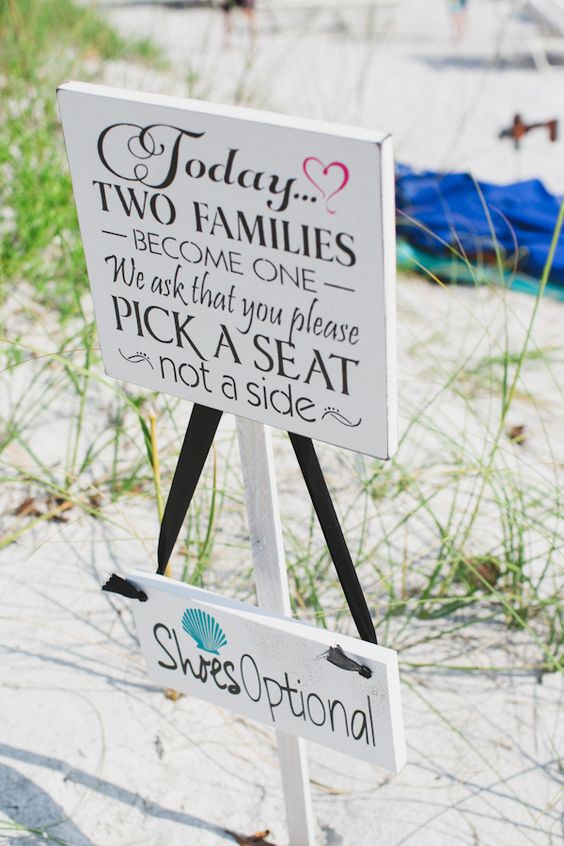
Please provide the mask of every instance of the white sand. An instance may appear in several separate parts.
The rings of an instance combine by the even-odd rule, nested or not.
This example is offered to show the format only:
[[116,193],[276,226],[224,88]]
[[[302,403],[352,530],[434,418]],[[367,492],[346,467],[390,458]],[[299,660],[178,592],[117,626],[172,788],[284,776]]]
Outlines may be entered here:
[[[232,843],[225,828],[249,834],[268,827],[277,846],[287,843],[275,747],[271,732],[188,697],[172,703],[145,678],[127,601],[98,590],[108,571],[126,572],[133,566],[153,566],[157,528],[153,501],[128,499],[117,505],[103,503],[106,522],[96,521],[71,510],[68,524],[42,524],[1,554],[3,693],[0,699],[0,811],[3,818],[45,829],[74,846],[190,845]],[[564,189],[559,144],[551,148],[540,134],[528,138],[520,162],[495,134],[520,109],[527,119],[560,117],[562,70],[507,69],[497,73],[487,70],[505,3],[472,0],[469,40],[454,46],[442,1],[404,0],[397,13],[382,20],[388,34],[371,42],[359,36],[367,12],[321,9],[302,33],[296,28],[304,16],[296,11],[276,13],[283,30],[272,33],[272,13],[260,12],[257,57],[247,76],[243,74],[246,35],[243,26],[229,51],[221,54],[221,21],[217,12],[129,4],[107,13],[123,31],[154,35],[170,51],[180,81],[115,63],[109,72],[112,84],[184,93],[187,68],[205,67],[206,80],[196,81],[193,94],[233,100],[237,87],[258,103],[287,111],[392,129],[397,139],[398,159],[426,167],[470,167],[479,177],[503,180],[538,175],[558,190]],[[539,679],[525,667],[540,657],[525,638],[498,624],[472,626],[467,634],[417,646],[417,641],[455,622],[405,624],[399,616],[384,637],[389,646],[400,646],[409,763],[397,778],[310,744],[313,801],[321,846],[418,846],[556,844],[559,840],[557,764],[562,687],[555,674]],[[445,291],[419,280],[403,280],[399,292],[402,426],[473,348],[472,362],[494,352],[502,335],[505,300],[517,348],[534,301],[526,296],[455,288]],[[520,395],[508,422],[527,425],[524,485],[564,464],[562,395],[555,388],[564,378],[561,344],[562,305],[547,301],[541,306],[534,347],[556,350],[550,373],[532,364],[524,376],[536,400]],[[241,512],[232,506],[207,585],[241,596],[253,596],[250,580],[232,573],[248,561]],[[428,415],[477,454],[491,406],[486,395],[476,401],[482,417],[474,418],[448,394],[433,403]],[[28,432],[36,452],[51,467],[65,454],[63,416],[77,411],[56,394],[50,407],[40,409]],[[323,451],[343,514],[357,493],[349,484],[356,460],[329,448]],[[285,442],[276,439],[284,514],[300,516],[299,482]],[[441,438],[416,429],[402,454],[404,464],[414,468],[436,452]],[[108,426],[109,391],[92,387],[84,435]],[[7,411],[15,406],[39,368],[37,361],[4,378]],[[21,525],[11,511],[28,491],[8,489],[1,495],[8,529]],[[500,672],[470,673],[441,670],[439,664],[507,667]],[[413,562],[425,543],[428,526],[417,525],[409,537]],[[0,842],[46,842],[38,836],[9,834],[0,827]],[[16,442],[7,454],[18,467],[34,467]],[[356,35],[331,31],[341,13]],[[404,504],[382,504],[382,526]],[[461,56],[475,57],[479,66],[464,70],[456,64]],[[371,595],[377,595],[376,576],[364,568]],[[236,457],[232,457],[231,489],[236,489]],[[179,426],[187,416],[186,405],[175,412]],[[219,461],[231,439],[227,424]],[[164,435],[172,442],[178,436],[168,423]],[[507,461],[519,449],[507,444]],[[142,443],[123,446],[131,455]],[[30,394],[22,406],[34,412]],[[33,390],[46,389],[43,375]],[[414,662],[436,665],[414,670]],[[173,470],[170,452],[164,472]],[[516,32],[530,31],[517,20]]]
[[[527,123],[564,117],[560,100],[564,68],[557,64],[538,72],[531,57],[546,50],[564,62],[564,39],[544,36],[539,28],[511,11],[526,4],[508,0],[470,0],[467,35],[460,43],[454,39],[446,0],[363,0],[337,3],[318,0],[257,0],[259,35],[255,50],[251,50],[244,20],[240,17],[229,49],[223,49],[221,13],[125,0],[109,16],[125,33],[149,34],[166,50],[180,79],[178,93],[218,101],[238,101],[294,114],[384,129],[394,135],[397,159],[417,167],[442,170],[468,169],[481,179],[504,183],[523,178],[542,178],[553,191],[564,191],[561,141],[550,145],[546,131],[536,130],[527,136],[519,152],[514,152],[511,141],[497,138],[519,112]],[[171,83],[151,74],[141,79],[130,67],[112,70],[112,84],[170,92]],[[375,37],[365,36],[371,25]]]

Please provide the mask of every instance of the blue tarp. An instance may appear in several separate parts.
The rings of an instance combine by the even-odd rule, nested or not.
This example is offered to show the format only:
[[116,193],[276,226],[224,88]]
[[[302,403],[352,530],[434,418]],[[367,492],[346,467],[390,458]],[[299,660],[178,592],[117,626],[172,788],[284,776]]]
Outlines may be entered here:
[[[475,181],[468,173],[455,173],[417,172],[404,165],[397,165],[396,184],[398,214],[398,234],[418,249],[436,256],[453,258],[453,249],[468,259],[483,263],[495,260],[496,241],[503,258],[506,269],[538,278],[542,276],[558,215],[561,198],[550,193],[540,180],[528,180],[504,186]],[[559,239],[549,278],[552,284],[564,285],[564,238]]]

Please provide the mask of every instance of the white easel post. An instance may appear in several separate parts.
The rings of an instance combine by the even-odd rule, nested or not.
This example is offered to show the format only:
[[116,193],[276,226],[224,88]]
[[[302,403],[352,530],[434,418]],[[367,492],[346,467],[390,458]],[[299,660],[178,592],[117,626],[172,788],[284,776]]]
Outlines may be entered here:
[[[248,516],[258,601],[259,606],[271,612],[291,616],[291,611],[276,484],[274,463],[270,431],[261,424],[237,417],[237,429]],[[314,823],[309,784],[308,768],[304,740],[277,730],[276,735],[285,803],[290,846],[315,846]]]

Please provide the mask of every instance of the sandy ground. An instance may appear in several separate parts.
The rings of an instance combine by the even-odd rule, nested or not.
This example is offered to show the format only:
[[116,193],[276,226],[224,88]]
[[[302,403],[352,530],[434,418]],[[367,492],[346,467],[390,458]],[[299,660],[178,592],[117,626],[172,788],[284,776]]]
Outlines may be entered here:
[[[527,4],[513,0],[470,0],[466,36],[460,41],[455,40],[445,0],[362,0],[338,3],[318,0],[258,0],[256,43],[251,46],[243,17],[237,19],[232,41],[225,48],[221,12],[188,8],[181,2],[108,1],[108,16],[123,32],[151,35],[173,60],[177,85],[152,74],[141,79],[130,67],[112,68],[111,83],[220,101],[247,103],[293,114],[382,129],[393,133],[397,159],[417,167],[441,170],[463,169],[472,171],[478,178],[503,183],[522,178],[542,178],[553,191],[564,191],[561,141],[550,145],[546,131],[532,131],[517,153],[509,140],[499,140],[499,132],[510,125],[516,112],[528,123],[563,117],[560,89],[564,75],[564,39],[549,36],[519,13]],[[547,52],[555,64],[537,69],[535,62],[546,61]]]
[[[188,697],[173,703],[146,680],[127,601],[98,591],[107,573],[152,564],[157,528],[153,502],[106,506],[104,523],[72,514],[67,524],[46,524],[3,551],[0,560],[0,591],[2,598],[2,696],[0,700],[0,812],[4,819],[46,830],[73,846],[110,846],[232,843],[226,829],[248,834],[265,828],[278,846],[288,843],[274,740],[270,731]],[[529,43],[538,48],[537,30],[516,19],[500,53],[499,24],[509,4],[476,0],[471,4],[470,31],[462,44],[454,44],[443,4],[432,0],[406,0],[383,10],[372,39],[366,38],[367,7],[327,6],[307,12],[273,3],[259,12],[259,41],[250,53],[242,20],[229,49],[222,51],[221,18],[214,11],[144,3],[105,7],[108,16],[122,31],[156,36],[175,62],[175,75],[149,74],[115,63],[108,73],[113,84],[179,93],[197,96],[257,103],[285,111],[392,129],[396,137],[398,159],[428,167],[470,167],[478,176],[503,181],[521,176],[540,176],[556,190],[564,190],[560,145],[550,147],[541,134],[531,136],[519,159],[495,137],[518,109],[529,119],[560,117],[563,70],[556,66],[538,72],[528,58]],[[521,637],[498,625],[473,626],[469,636],[418,645],[438,623],[419,623],[406,634],[399,618],[385,635],[389,646],[401,646],[408,764],[397,778],[312,744],[308,746],[319,846],[418,846],[554,844],[560,842],[558,750],[563,689],[557,675],[539,676],[523,668],[533,659]],[[419,280],[402,279],[399,290],[402,427],[407,425],[414,403],[444,381],[441,352],[448,337],[451,362],[465,358],[487,328],[492,337],[502,333],[502,302],[509,310],[518,337],[532,309],[532,298],[460,288],[444,292]],[[518,402],[511,423],[527,423],[529,438],[527,460],[534,473],[564,462],[561,438],[564,410],[553,406],[554,386],[532,369],[536,403]],[[65,446],[45,428],[65,411],[56,405],[38,415],[32,442],[40,456],[55,465]],[[540,348],[559,348],[563,306],[549,301],[542,306],[535,344]],[[288,460],[287,444],[276,438],[283,510],[296,509],[296,474]],[[460,437],[479,439],[481,433],[445,402],[434,405],[433,413],[460,429]],[[0,843],[46,842],[45,837],[1,828]],[[472,673],[442,669],[439,664],[500,666],[497,672]],[[16,377],[7,382],[9,403],[16,404],[29,387]],[[92,397],[87,427],[101,427],[100,396]],[[334,483],[339,481],[339,451],[325,450]],[[220,562],[212,587],[220,590],[231,562]],[[1,496],[6,514],[14,507],[12,491]],[[557,360],[550,377],[562,381],[563,364]],[[28,460],[15,449],[10,458],[21,467]],[[435,448],[418,440],[412,453]],[[502,70],[491,69],[495,56],[502,62]],[[548,457],[544,443],[552,443],[555,452]],[[415,661],[436,666],[415,669]],[[538,405],[551,411],[541,418]]]
[[[115,505],[104,503],[105,521],[94,521],[72,509],[65,524],[49,523],[29,532],[1,555],[3,695],[0,699],[0,807],[4,818],[46,830],[74,846],[121,846],[125,844],[215,844],[233,842],[224,829],[247,833],[268,828],[277,846],[286,844],[284,810],[272,732],[188,697],[173,703],[145,678],[128,601],[98,590],[109,572],[154,566],[157,524],[152,498],[129,498]],[[559,753],[563,688],[557,675],[539,675],[525,668],[539,658],[532,644],[502,623],[473,625],[468,632],[428,643],[428,638],[463,620],[456,615],[441,622],[405,621],[398,616],[382,634],[383,642],[399,649],[409,762],[397,777],[309,743],[308,748],[319,845],[336,846],[485,844],[492,846],[559,843]],[[423,296],[450,338],[460,338],[451,355],[464,358],[487,322],[493,335],[501,315],[499,292],[452,289],[446,293],[417,279],[403,279],[399,291],[402,420],[405,427],[417,390],[427,396],[445,375],[429,368],[429,361],[439,361],[443,341],[430,331],[421,306]],[[220,539],[206,587],[252,599],[251,575],[233,577],[233,566],[249,568],[240,510],[227,515],[226,538]],[[53,467],[62,462],[65,445],[55,419],[65,412],[61,401],[41,410],[28,434],[37,457]],[[564,413],[560,408],[546,433],[529,402],[517,403],[512,419],[528,425],[527,463],[536,475],[546,463],[545,438],[557,444]],[[286,519],[303,512],[300,482],[283,436],[275,438],[282,511]],[[357,494],[343,485],[342,451],[325,448],[321,451],[342,513]],[[561,304],[545,302],[536,343],[550,348],[560,336]],[[447,398],[432,407],[436,417],[457,427],[452,433],[468,439],[480,437]],[[514,294],[509,302],[516,327],[530,312],[532,298]],[[102,390],[88,400],[88,429],[100,428]],[[18,528],[12,488],[1,497],[9,529]],[[542,389],[534,367],[530,375],[541,407],[554,394],[550,380]],[[232,425],[227,421],[220,435],[220,468],[232,441]],[[31,396],[27,384],[10,382],[10,405]],[[370,566],[360,572],[371,599],[378,593]],[[499,667],[498,671],[468,673],[447,668],[455,666]],[[412,544],[425,543],[427,526],[414,526]],[[22,468],[30,460],[14,446],[10,458]],[[383,521],[402,505],[394,501],[382,505]],[[470,308],[481,317],[462,330]],[[16,843],[46,842],[22,833]],[[235,538],[241,547],[234,559],[228,541]],[[415,437],[414,464],[425,444]],[[180,404],[176,412],[181,426],[188,410]],[[234,475],[238,476],[236,456],[230,455]],[[553,459],[562,464],[562,446]]]

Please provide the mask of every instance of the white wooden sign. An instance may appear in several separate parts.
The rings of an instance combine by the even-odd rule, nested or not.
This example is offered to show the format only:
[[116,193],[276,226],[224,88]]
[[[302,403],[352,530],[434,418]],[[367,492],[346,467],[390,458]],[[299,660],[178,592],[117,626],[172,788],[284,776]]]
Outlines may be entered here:
[[367,454],[387,459],[396,449],[394,176],[391,138],[383,133],[186,100],[111,89],[82,83],[67,83],[58,90],[59,102],[105,369],[111,376]]
[[[148,595],[148,602],[133,602],[136,623],[149,677],[156,682],[205,700],[288,733],[300,736],[355,757],[397,772],[406,761],[396,652],[346,636],[335,634],[160,576],[134,571],[128,578]],[[324,656],[328,649],[337,646],[373,673],[368,678],[329,663]]]

